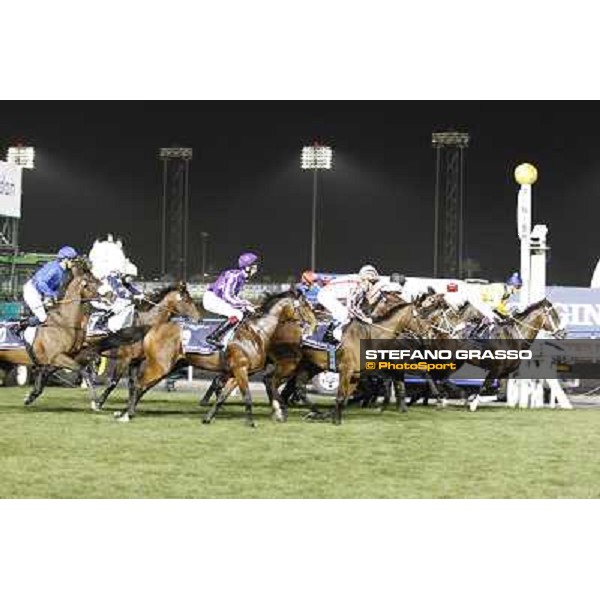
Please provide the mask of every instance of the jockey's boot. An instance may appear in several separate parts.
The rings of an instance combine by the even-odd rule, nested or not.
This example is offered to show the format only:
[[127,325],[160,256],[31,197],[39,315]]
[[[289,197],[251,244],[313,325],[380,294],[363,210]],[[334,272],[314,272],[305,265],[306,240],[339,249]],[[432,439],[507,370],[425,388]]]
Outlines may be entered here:
[[334,333],[337,328],[341,325],[336,321],[332,321],[329,325],[323,337],[323,342],[333,345],[338,345],[339,341],[336,337]]
[[223,349],[224,345],[223,346],[222,340],[226,333],[235,327],[239,321],[236,317],[230,317],[222,323],[212,332],[206,337],[206,341],[213,346],[219,349]]
[[111,317],[114,316],[114,311],[110,310],[101,315],[96,322],[96,323],[95,327],[99,329],[107,329],[108,327],[108,322]]
[[30,327],[35,327],[40,325],[41,321],[35,315],[31,315],[21,319],[17,324],[13,326],[13,330],[19,335],[26,329]]

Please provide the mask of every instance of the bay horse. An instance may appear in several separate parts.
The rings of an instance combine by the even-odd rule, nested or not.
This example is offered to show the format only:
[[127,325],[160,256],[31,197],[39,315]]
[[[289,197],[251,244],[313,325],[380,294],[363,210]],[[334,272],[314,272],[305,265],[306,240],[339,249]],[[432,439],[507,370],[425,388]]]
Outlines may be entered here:
[[25,400],[25,406],[31,405],[41,394],[52,372],[60,368],[64,368],[80,372],[87,385],[92,401],[96,398],[89,372],[75,360],[85,341],[87,325],[89,317],[89,301],[100,299],[99,290],[102,284],[92,275],[84,261],[75,261],[63,286],[63,290],[54,306],[48,309],[47,320],[38,327],[31,348],[31,353],[24,347],[12,349],[0,350],[0,363],[32,365],[37,367],[33,388]]
[[[136,312],[133,327],[142,327],[150,329],[168,322],[174,317],[181,317],[194,321],[198,321],[201,315],[184,282],[179,282],[178,284],[168,286],[157,291],[141,300],[139,308]],[[101,356],[108,356],[114,363],[110,381],[96,402],[92,402],[92,410],[101,410],[111,392],[115,389],[126,370],[129,370],[129,384],[130,388],[136,376],[136,371],[144,357],[143,339],[130,344],[123,344],[113,349],[102,350],[103,342],[98,342],[97,351]]]
[[202,421],[207,424],[213,420],[217,412],[233,389],[238,386],[241,392],[245,406],[246,423],[251,427],[255,426],[252,410],[252,400],[249,387],[249,376],[264,369],[272,337],[280,324],[287,321],[297,321],[303,326],[314,322],[314,316],[310,305],[301,293],[294,289],[282,293],[270,295],[254,313],[243,320],[235,331],[226,349],[206,355],[185,352],[181,339],[181,330],[177,323],[166,323],[152,328],[145,337],[143,342],[144,358],[137,378],[132,388],[127,407],[119,416],[119,420],[128,421],[135,413],[136,405],[144,394],[173,370],[178,363],[184,361],[188,364],[207,371],[223,373],[228,379],[215,404]]

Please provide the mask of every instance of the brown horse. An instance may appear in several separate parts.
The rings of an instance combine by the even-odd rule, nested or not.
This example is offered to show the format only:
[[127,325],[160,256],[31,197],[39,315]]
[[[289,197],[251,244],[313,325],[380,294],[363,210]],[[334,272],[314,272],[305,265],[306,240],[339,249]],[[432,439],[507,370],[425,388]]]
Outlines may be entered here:
[[[340,345],[336,352],[336,357],[340,381],[332,415],[332,422],[339,425],[342,421],[342,415],[343,409],[348,399],[356,389],[361,374],[360,361],[360,341],[367,339],[396,339],[406,335],[423,338],[431,334],[428,323],[419,317],[414,305],[403,300],[399,302],[385,314],[375,319],[371,325],[355,318],[345,327]],[[300,385],[317,372],[328,369],[328,355],[326,351],[308,348],[304,348],[302,362],[299,368]]]
[[[166,287],[158,291],[142,300],[134,322],[134,327],[141,327],[150,329],[168,322],[173,317],[181,317],[194,321],[198,321],[201,315],[184,282],[179,282],[178,284]],[[130,389],[136,376],[136,371],[144,356],[143,349],[143,340],[129,344],[123,344],[112,350],[102,350],[102,341],[98,346],[99,353],[104,356],[108,355],[114,362],[114,366],[110,381],[98,400],[91,405],[94,410],[101,410],[111,392],[115,389],[126,370],[129,370],[129,383]]]
[[47,320],[38,327],[30,352],[25,348],[0,350],[0,363],[31,365],[38,367],[33,388],[25,402],[26,406],[32,404],[41,394],[48,379],[52,372],[60,368],[64,368],[80,372],[86,383],[92,399],[95,396],[90,375],[75,359],[84,344],[89,313],[89,301],[99,299],[98,293],[101,283],[89,271],[86,265],[79,261],[70,268],[70,277],[63,286],[64,292],[54,307],[49,309]]
[[255,426],[252,410],[252,400],[249,388],[249,376],[264,369],[268,355],[271,339],[280,324],[289,321],[297,321],[303,326],[314,322],[314,315],[310,306],[304,297],[294,289],[267,298],[254,314],[244,319],[235,332],[225,351],[206,355],[186,353],[182,345],[180,328],[177,323],[168,323],[152,328],[143,341],[144,357],[139,374],[129,398],[128,407],[119,415],[119,420],[127,421],[134,415],[136,406],[142,396],[151,388],[164,378],[181,361],[204,370],[224,373],[229,379],[220,394],[215,404],[204,419],[205,424],[211,422],[231,391],[238,386],[242,394],[245,405],[246,420],[249,426]]

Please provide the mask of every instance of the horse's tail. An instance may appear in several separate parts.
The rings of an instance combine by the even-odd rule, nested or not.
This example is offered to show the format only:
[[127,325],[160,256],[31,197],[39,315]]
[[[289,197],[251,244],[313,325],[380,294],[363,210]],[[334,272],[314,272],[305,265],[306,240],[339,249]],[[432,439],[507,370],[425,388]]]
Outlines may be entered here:
[[99,354],[119,347],[125,345],[130,345],[139,342],[143,339],[150,328],[150,327],[146,325],[144,326],[140,326],[126,327],[99,340],[90,344],[90,348]]

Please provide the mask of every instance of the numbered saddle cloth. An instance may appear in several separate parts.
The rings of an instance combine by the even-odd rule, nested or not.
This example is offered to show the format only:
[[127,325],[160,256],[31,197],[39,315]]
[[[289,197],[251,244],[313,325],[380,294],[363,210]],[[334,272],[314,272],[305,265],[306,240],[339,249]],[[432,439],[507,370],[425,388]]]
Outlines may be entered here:
[[326,322],[320,321],[311,336],[303,339],[302,344],[305,347],[313,349],[326,351],[328,354],[328,367],[330,371],[337,371],[336,355],[336,351],[339,346],[339,343],[334,345],[324,340],[324,338],[330,326],[330,322]]
[[24,342],[20,335],[14,330],[18,326],[18,322],[0,322],[0,349],[7,349],[20,348],[24,346]]
[[[185,353],[204,354],[212,354],[219,350],[205,339],[223,323],[226,319],[205,319],[197,323],[191,323],[183,321],[180,322],[182,346]],[[225,348],[234,334],[235,328],[227,333],[221,341]]]
[[87,328],[87,336],[90,337],[99,336],[103,336],[107,335],[111,333],[108,328],[108,323],[106,317],[106,312],[102,311],[94,312],[89,317]]
[[36,335],[37,327],[28,327],[20,333],[18,331],[19,322],[13,321],[9,321],[5,322],[0,322],[0,349],[10,349],[23,348],[26,344],[32,345]]

